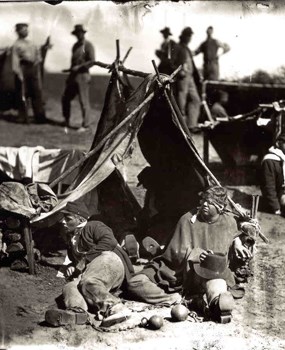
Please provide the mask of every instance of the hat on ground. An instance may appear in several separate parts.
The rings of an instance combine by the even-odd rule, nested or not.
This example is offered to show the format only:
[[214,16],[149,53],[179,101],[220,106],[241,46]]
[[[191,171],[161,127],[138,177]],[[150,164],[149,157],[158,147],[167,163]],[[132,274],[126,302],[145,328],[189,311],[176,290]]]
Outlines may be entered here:
[[28,27],[28,24],[26,23],[17,23],[15,26],[15,30],[18,31],[25,27]]
[[190,36],[194,33],[191,27],[187,27],[183,29],[181,33],[180,38],[182,37],[186,37]]
[[70,33],[74,35],[81,32],[86,33],[86,31],[83,26],[84,25],[79,24],[77,25],[75,25],[74,28],[74,30]]
[[89,211],[87,207],[84,202],[78,202],[76,203],[72,202],[68,202],[66,206],[62,211],[62,213],[75,214],[80,216],[86,219],[88,219],[90,215]]
[[198,263],[194,263],[194,269],[197,274],[198,275],[206,279],[216,279],[220,278],[225,279],[227,275],[228,271],[227,270],[227,256],[226,254],[218,253],[211,254],[209,253],[205,259],[202,262]]
[[159,31],[163,34],[169,35],[169,36],[173,35],[171,32],[169,27],[165,27],[165,28]]

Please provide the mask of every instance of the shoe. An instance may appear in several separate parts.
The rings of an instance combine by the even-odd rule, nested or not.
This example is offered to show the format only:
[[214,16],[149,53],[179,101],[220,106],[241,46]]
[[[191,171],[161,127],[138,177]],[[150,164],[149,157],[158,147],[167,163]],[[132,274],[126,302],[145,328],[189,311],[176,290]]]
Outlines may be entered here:
[[100,325],[100,327],[110,327],[114,325],[125,321],[129,319],[130,319],[132,311],[126,307],[122,304],[115,304],[110,310],[110,315],[104,318]]
[[126,234],[124,241],[124,248],[126,251],[131,261],[136,261],[139,257],[139,245],[134,235],[132,234],[128,234],[127,236]]
[[82,325],[87,323],[88,319],[88,314],[84,311],[82,309],[82,312],[77,312],[70,310],[55,309],[51,309],[46,311],[45,316],[45,320],[48,324],[53,326],[56,327],[67,325]]
[[234,299],[231,293],[229,292],[225,292],[220,294],[220,296],[213,300],[213,301],[210,306],[211,318],[213,320],[220,323],[225,324],[231,322],[232,315],[232,311],[234,307]]
[[160,254],[162,250],[159,244],[152,238],[148,236],[142,240],[142,244],[146,251],[152,255],[152,256],[156,256]]

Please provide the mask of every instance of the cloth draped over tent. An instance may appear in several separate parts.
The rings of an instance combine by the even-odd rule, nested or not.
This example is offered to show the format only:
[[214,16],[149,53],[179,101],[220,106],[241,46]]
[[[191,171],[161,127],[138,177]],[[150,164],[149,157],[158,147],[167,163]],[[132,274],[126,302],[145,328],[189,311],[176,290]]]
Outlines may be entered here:
[[[157,198],[158,208],[164,218],[168,215],[181,215],[193,205],[197,204],[197,193],[205,187],[206,181],[205,172],[196,160],[197,150],[190,149],[181,130],[186,128],[181,121],[174,120],[170,108],[154,75],[150,75],[142,81],[141,85],[130,94],[130,87],[123,84],[122,79],[118,79],[117,73],[113,72],[111,77],[106,96],[103,109],[91,150],[107,135],[112,131],[139,106],[143,105],[141,109],[132,115],[131,119],[119,127],[116,133],[109,138],[100,150],[87,159],[81,168],[78,175],[59,203],[52,211],[34,219],[32,223],[36,225],[47,220],[64,208],[67,202],[81,200],[89,193],[95,190],[98,195],[98,202],[90,204],[99,207],[100,212],[106,212],[106,218],[116,217],[114,221],[119,222],[118,216],[128,213],[129,217],[123,228],[119,227],[121,231],[131,230],[136,223],[134,219],[135,214],[134,205],[125,200],[127,191],[123,191],[122,180],[114,170],[127,158],[131,156],[134,140],[138,137],[139,143],[144,156],[151,166],[154,176],[156,187],[155,194]],[[167,87],[167,93],[171,96],[170,89]],[[121,209],[125,206],[126,210]]]
[[[34,222],[44,219],[65,207],[66,203],[70,201],[75,201],[82,197],[96,187],[114,171],[117,163],[130,155],[131,147],[139,127],[149,106],[145,105],[139,112],[135,114],[130,122],[122,126],[115,135],[106,142],[102,149],[92,156],[87,161],[80,170],[80,174],[71,188],[76,187],[67,191],[66,197],[49,213],[41,215],[41,217],[35,219]],[[144,100],[146,96],[154,90],[157,86],[154,76],[150,75],[138,88],[130,97],[126,102],[122,110],[116,108],[115,115],[118,118],[110,118],[117,124],[127,116]],[[108,115],[114,112],[110,105],[114,105],[114,94],[113,89],[118,89],[113,75],[109,89],[106,95],[105,105],[100,120],[105,120],[104,112]],[[109,128],[108,122],[106,128],[103,121],[100,121],[102,126],[98,125],[98,130],[95,139],[97,139],[97,135],[108,132]],[[97,144],[95,140],[92,148]]]

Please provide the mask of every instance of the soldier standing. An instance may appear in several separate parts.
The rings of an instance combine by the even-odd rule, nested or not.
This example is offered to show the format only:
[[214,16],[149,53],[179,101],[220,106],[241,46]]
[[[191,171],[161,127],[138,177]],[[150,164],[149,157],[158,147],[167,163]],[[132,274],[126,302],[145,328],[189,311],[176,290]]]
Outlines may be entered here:
[[223,50],[222,54],[226,53],[230,50],[230,46],[217,40],[212,37],[213,33],[213,26],[208,27],[206,32],[207,34],[207,38],[199,47],[194,53],[196,56],[202,52],[204,60],[203,69],[204,80],[219,80],[219,63],[218,59],[219,57],[218,53],[219,49]]
[[171,74],[174,70],[173,60],[174,60],[175,51],[176,43],[174,40],[170,39],[170,36],[172,36],[172,34],[169,27],[166,27],[159,32],[162,33],[164,40],[161,46],[160,50],[156,50],[156,55],[161,61],[158,67],[159,72],[167,74]]
[[18,93],[18,107],[20,116],[27,121],[28,119],[27,113],[26,98],[30,98],[32,103],[33,112],[37,123],[43,123],[47,122],[45,114],[42,96],[42,62],[43,60],[40,48],[35,45],[29,40],[27,39],[28,35],[28,24],[24,23],[17,23],[15,28],[18,38],[13,45],[12,50],[13,69],[16,74],[16,89]]
[[174,63],[176,68],[182,64],[182,68],[177,76],[176,91],[177,102],[180,109],[185,119],[187,125],[189,129],[192,133],[198,132],[198,122],[200,111],[200,107],[201,101],[199,96],[197,87],[200,83],[200,77],[196,67],[194,63],[190,49],[188,48],[188,44],[190,43],[193,33],[192,29],[189,27],[185,27],[180,36],[180,41],[176,48],[175,60]]
[[71,102],[78,94],[83,118],[82,126],[78,130],[79,132],[86,131],[91,124],[90,113],[89,91],[91,78],[89,71],[89,69],[92,65],[95,58],[93,45],[85,39],[85,35],[86,31],[82,25],[78,24],[71,33],[76,36],[77,42],[73,45],[71,63],[70,73],[66,81],[65,89],[62,98],[62,111],[66,122],[66,126],[70,127],[70,118]]

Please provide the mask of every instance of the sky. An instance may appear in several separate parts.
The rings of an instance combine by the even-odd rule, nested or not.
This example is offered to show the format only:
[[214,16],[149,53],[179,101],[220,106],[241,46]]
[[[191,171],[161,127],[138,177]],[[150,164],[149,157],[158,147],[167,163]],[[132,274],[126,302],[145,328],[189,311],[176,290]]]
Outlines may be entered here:
[[[121,57],[132,45],[133,49],[125,65],[130,68],[147,72],[153,72],[151,60],[155,58],[159,62],[154,53],[159,47],[162,41],[162,37],[159,31],[166,26],[170,27],[173,34],[173,39],[177,41],[182,29],[190,25],[194,32],[190,46],[192,50],[196,49],[206,36],[205,31],[210,24],[214,27],[214,37],[230,45],[231,51],[220,58],[221,78],[236,79],[249,75],[258,69],[262,69],[269,72],[276,72],[280,66],[285,65],[285,46],[283,42],[283,33],[285,33],[285,5],[280,1],[270,1],[268,7],[257,2],[225,1],[182,1],[178,2],[164,1],[136,1],[131,3],[118,5],[110,1],[65,1],[59,5],[53,6],[43,2],[20,2],[14,3],[8,2],[0,3],[0,19],[1,23],[0,48],[10,46],[16,38],[14,27],[17,22],[28,22],[30,27],[30,39],[39,45],[43,43],[47,36],[51,36],[53,47],[48,53],[45,67],[49,72],[58,72],[69,67],[72,46],[76,38],[70,34],[75,24],[83,24],[87,30],[86,38],[95,45],[96,60],[110,64],[115,59],[116,51],[116,39],[120,39]],[[107,72],[103,69],[94,66],[91,70],[91,74],[103,74]],[[202,55],[194,57],[199,69],[202,65]]]

